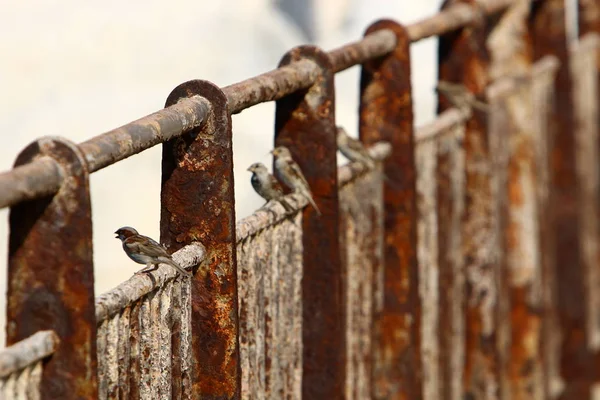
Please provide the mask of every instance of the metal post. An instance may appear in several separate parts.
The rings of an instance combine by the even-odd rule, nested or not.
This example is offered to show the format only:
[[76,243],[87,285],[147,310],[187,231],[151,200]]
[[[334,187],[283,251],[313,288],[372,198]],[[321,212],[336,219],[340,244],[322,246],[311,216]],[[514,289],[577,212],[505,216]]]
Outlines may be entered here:
[[552,248],[547,249],[553,255],[551,260],[556,279],[556,295],[553,307],[558,316],[561,338],[560,372],[565,384],[560,399],[589,399],[591,385],[595,368],[591,365],[587,346],[586,321],[587,310],[585,272],[579,245],[581,240],[577,172],[576,137],[573,133],[574,126],[572,80],[569,52],[566,36],[565,3],[561,0],[547,0],[534,3],[530,20],[530,29],[532,37],[534,62],[549,54],[557,57],[560,63],[554,85],[554,109],[550,116],[548,146],[550,161],[550,183],[549,206],[546,214],[552,225],[550,229]]
[[321,50],[312,46],[302,46],[293,49],[283,57],[280,67],[301,60],[311,60],[319,66],[320,76],[314,85],[309,88],[284,97],[276,102],[275,146],[287,146],[306,177],[322,215],[318,216],[312,206],[305,208],[303,214],[303,281],[302,285],[303,327],[303,365],[302,396],[307,399],[335,399],[343,397],[345,377],[345,310],[343,291],[343,272],[340,260],[337,171],[336,158],[335,107],[333,71],[329,56]]
[[194,241],[200,241],[207,249],[207,261],[197,268],[192,283],[192,383],[182,377],[182,371],[172,371],[172,377],[181,381],[181,385],[192,385],[193,396],[205,399],[240,399],[240,374],[238,328],[236,252],[231,117],[229,113],[226,97],[218,87],[208,81],[194,80],[180,85],[172,91],[165,105],[170,106],[182,98],[200,95],[211,103],[211,114],[203,125],[163,144],[161,207],[161,240],[171,253]]
[[52,158],[59,164],[63,175],[62,186],[55,195],[23,202],[11,208],[10,215],[9,261],[8,266],[7,344],[11,345],[41,330],[53,330],[60,339],[60,345],[44,367],[41,388],[42,399],[96,399],[97,394],[96,329],[95,314],[91,208],[87,164],[77,146],[63,138],[53,137],[44,137],[31,144],[20,153],[15,163],[15,168],[42,158]]
[[[495,294],[497,266],[494,259],[495,255],[494,225],[492,217],[492,203],[490,180],[490,165],[488,148],[487,125],[485,114],[475,109],[466,124],[464,144],[465,151],[466,185],[466,209],[463,224],[463,254],[465,259],[467,307],[466,312],[466,342],[464,384],[464,395],[479,399],[496,398],[486,395],[495,393],[498,385],[496,374],[497,370],[495,314],[497,301]],[[480,13],[480,17],[470,25],[441,35],[439,41],[439,79],[464,85],[468,91],[481,99],[488,81],[488,56],[485,43],[487,32],[485,16],[475,0],[465,0],[453,1],[448,0],[442,5],[443,10],[457,3],[469,4]],[[438,112],[441,112],[452,106],[444,96],[440,96]]]
[[364,35],[383,29],[389,29],[396,33],[396,48],[387,56],[365,63],[362,70],[360,108],[360,138],[367,146],[383,139],[392,145],[392,155],[385,160],[384,171],[387,178],[384,189],[385,237],[384,306],[375,318],[374,382],[374,398],[399,399],[418,399],[422,397],[422,387],[420,345],[420,302],[418,288],[418,268],[416,254],[416,182],[412,100],[411,95],[409,37],[406,28],[391,20],[381,20],[370,26]]

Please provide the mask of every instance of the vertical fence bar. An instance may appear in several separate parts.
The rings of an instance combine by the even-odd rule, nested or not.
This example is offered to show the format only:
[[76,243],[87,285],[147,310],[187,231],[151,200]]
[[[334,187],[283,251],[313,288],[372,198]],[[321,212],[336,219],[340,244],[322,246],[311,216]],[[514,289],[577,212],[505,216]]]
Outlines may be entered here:
[[571,67],[566,36],[565,5],[563,0],[547,0],[534,3],[530,22],[533,45],[533,59],[537,60],[549,54],[559,58],[560,64],[554,86],[555,95],[553,112],[550,116],[550,174],[550,194],[548,216],[552,221],[554,266],[556,274],[557,292],[555,305],[562,334],[560,368],[565,385],[561,399],[590,399],[590,385],[593,373],[587,348],[586,315],[585,286],[581,251],[579,246],[580,240],[580,227],[575,136],[573,132],[574,123]]
[[[555,73],[558,65],[557,58],[549,56],[543,60],[544,68],[538,70],[534,69],[532,76],[532,108],[534,112],[532,116],[533,131],[535,135],[535,141],[534,145],[537,169],[536,192],[538,205],[537,210],[538,232],[540,255],[542,310],[542,317],[541,334],[539,346],[541,356],[544,393],[544,399],[555,399],[562,389],[559,364],[560,356],[560,329],[555,305],[556,285],[554,262],[554,239],[552,221],[548,218],[550,183],[550,160],[549,148],[551,144],[551,128],[550,115],[553,111],[555,94],[553,89]],[[539,61],[535,65],[543,62]]]
[[[600,150],[600,141],[598,136],[600,112],[599,107],[599,82],[598,67],[600,59],[600,36],[594,32],[590,32],[581,38],[577,45],[572,48],[573,88],[574,116],[575,121],[574,132],[576,143],[576,162],[579,193],[578,205],[580,220],[580,248],[581,252],[586,305],[586,334],[588,350],[596,357],[596,369],[600,360],[600,297],[600,196],[600,172],[598,166]],[[600,390],[600,374],[596,373],[593,378],[596,396]]]
[[533,122],[532,67],[532,44],[527,25],[530,8],[530,1],[520,1],[514,3],[502,16],[489,36],[488,45],[491,56],[490,78],[494,80],[487,91],[489,104],[489,138],[493,170],[494,194],[497,223],[500,273],[498,299],[500,311],[497,326],[500,338],[508,340],[499,342],[499,352],[504,353],[500,369],[502,397],[514,399],[539,399],[543,398],[542,370],[540,343],[542,315],[542,275],[538,221],[538,201],[536,192],[539,169],[536,156],[536,136]]
[[304,59],[312,60],[320,67],[321,73],[316,83],[310,88],[290,95],[276,102],[275,145],[288,147],[306,177],[322,215],[318,215],[311,205],[303,210],[303,254],[304,272],[302,286],[303,310],[303,370],[302,397],[309,399],[342,398],[344,394],[345,372],[345,306],[343,302],[343,272],[340,258],[339,235],[339,212],[336,162],[335,97],[332,65],[327,54],[318,48],[310,46],[301,46],[290,51],[282,59],[280,66]]
[[579,36],[582,37],[589,33],[594,32],[600,34],[600,3],[596,0],[578,0],[578,24]]
[[384,219],[385,242],[384,300],[383,309],[375,318],[375,334],[373,393],[374,398],[397,399],[422,399],[422,371],[420,351],[420,330],[421,308],[418,283],[416,208],[416,181],[412,99],[411,94],[409,36],[404,27],[390,20],[381,20],[370,26],[365,35],[384,29],[389,29],[396,33],[397,42],[395,50],[382,58],[365,63],[362,70],[360,108],[360,138],[367,146],[383,139],[392,145],[392,155],[385,160],[384,172],[387,177],[384,189]]
[[[161,205],[161,241],[172,252],[194,241],[200,241],[207,249],[207,261],[196,270],[192,283],[192,308],[191,313],[192,345],[192,396],[204,399],[240,399],[240,376],[238,328],[236,252],[231,116],[228,111],[227,100],[221,90],[210,82],[195,80],[181,84],[171,92],[166,103],[167,107],[174,104],[181,98],[199,95],[207,99],[212,106],[209,120],[202,126],[164,144],[163,148]],[[181,375],[184,371],[172,371],[172,376]]]
[[40,391],[43,399],[97,399],[96,324],[95,320],[91,210],[87,164],[77,146],[62,138],[47,137],[37,140],[22,151],[15,163],[15,167],[23,165],[41,157],[52,157],[60,166],[64,177],[62,187],[55,195],[21,203],[11,208],[10,217],[8,297],[7,302],[7,344],[11,345],[41,330],[54,330],[60,339],[60,345],[43,369]]
[[488,92],[490,107],[490,147],[493,161],[496,199],[500,234],[502,281],[507,290],[499,295],[508,297],[510,312],[506,321],[498,320],[499,327],[507,323],[511,341],[503,348],[509,353],[508,364],[504,366],[503,376],[506,376],[506,385],[503,389],[507,397],[513,399],[541,399],[543,395],[542,374],[539,346],[541,326],[541,272],[537,220],[538,220],[536,188],[537,172],[535,146],[535,136],[533,129],[531,85],[529,78],[516,87],[503,92],[502,81],[491,86]]
[[462,251],[462,234],[461,230],[465,207],[464,187],[465,183],[464,152],[462,145],[464,141],[464,124],[459,124],[437,139],[437,168],[436,172],[437,184],[438,248],[439,283],[439,344],[440,358],[439,362],[440,374],[440,398],[448,400],[463,400],[462,375],[464,364],[465,347],[464,338],[465,299],[464,290],[465,279],[464,268],[464,259]]
[[[465,260],[467,302],[466,315],[466,343],[464,377],[464,396],[477,399],[496,399],[498,394],[496,340],[495,313],[497,304],[496,287],[497,270],[490,179],[490,167],[486,116],[482,112],[474,110],[466,125],[464,145],[465,149],[466,187],[466,210],[463,225],[463,252]],[[485,44],[488,28],[486,18],[482,15],[476,22],[459,30],[446,33],[439,38],[439,79],[465,85],[467,90],[479,97],[483,94],[488,81],[488,67],[489,59]],[[445,1],[442,10],[456,3],[465,3],[476,7],[477,2],[472,0]],[[438,112],[442,112],[451,105],[444,96],[440,96]]]

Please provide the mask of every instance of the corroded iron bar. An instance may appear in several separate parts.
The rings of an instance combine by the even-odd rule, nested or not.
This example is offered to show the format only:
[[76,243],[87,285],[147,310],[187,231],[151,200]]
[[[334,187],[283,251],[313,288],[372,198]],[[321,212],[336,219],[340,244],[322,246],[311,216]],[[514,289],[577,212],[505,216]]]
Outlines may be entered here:
[[[90,173],[94,172],[179,135],[183,132],[198,126],[205,120],[209,110],[208,102],[200,97],[185,99],[178,103],[123,126],[85,141],[78,146],[83,153]],[[63,178],[59,166],[50,159],[39,159],[28,164],[0,174],[0,207],[6,207],[14,205],[20,202],[56,193],[62,184]]]
[[600,35],[600,3],[595,0],[577,0],[578,8],[578,14],[579,36],[582,37],[589,33],[594,32]]
[[[484,393],[492,393],[498,385],[498,364],[495,340],[496,282],[497,266],[495,262],[495,242],[492,206],[490,166],[486,116],[481,111],[473,110],[470,118],[466,122],[464,138],[466,182],[465,193],[467,207],[462,229],[462,244],[466,275],[466,338],[463,397],[486,398]],[[439,40],[439,80],[464,85],[468,91],[481,98],[488,83],[488,67],[489,59],[486,49],[486,20],[482,9],[476,10],[478,14],[463,30],[445,33]],[[460,0],[455,2],[445,1],[441,10],[450,10],[462,3],[474,8],[478,6],[478,0]],[[439,95],[439,113],[444,111],[452,105],[445,96]]]
[[382,19],[367,29],[366,35],[385,29],[392,30],[396,36],[396,46],[393,52],[379,60],[365,63],[362,70],[360,108],[360,138],[368,146],[383,140],[392,145],[392,155],[384,161],[384,172],[387,177],[384,188],[384,233],[385,237],[384,298],[382,309],[377,310],[374,315],[373,350],[373,398],[412,399],[422,398],[422,382],[420,350],[420,319],[421,311],[418,287],[418,268],[416,254],[416,176],[414,156],[415,151],[410,71],[409,37],[405,28],[392,21]]
[[206,120],[209,112],[209,104],[203,97],[196,96],[184,99],[179,102],[140,119],[79,144],[87,162],[90,173],[97,171],[158,144],[166,142],[182,133],[199,126]]
[[461,118],[455,123],[446,125],[441,133],[435,136],[436,147],[435,200],[437,229],[438,303],[438,328],[439,334],[438,360],[434,360],[438,367],[439,384],[429,388],[430,392],[437,390],[440,397],[449,400],[462,399],[464,357],[465,353],[465,293],[464,288],[465,282],[463,249],[462,222],[465,216],[465,194],[464,144],[465,123],[470,115],[457,109],[447,109],[438,118],[458,113]]
[[440,35],[459,29],[472,23],[479,17],[481,10],[487,15],[491,15],[503,11],[515,2],[512,0],[484,0],[479,2],[477,7],[473,7],[472,5],[463,3],[456,3],[433,16],[422,20],[407,26],[407,30],[411,41],[415,42],[430,37]]
[[319,77],[309,90],[288,95],[276,102],[275,145],[287,147],[303,172],[312,191],[314,199],[322,214],[318,215],[313,206],[304,208],[302,221],[303,227],[303,262],[302,299],[303,315],[302,319],[303,359],[302,397],[314,399],[343,398],[345,378],[345,308],[343,292],[343,272],[340,258],[338,186],[337,182],[334,75],[332,64],[326,52],[312,46],[303,46],[290,50],[279,65],[288,65],[301,60],[312,60],[319,68]]
[[31,364],[36,362],[54,353],[59,345],[60,340],[54,331],[48,330],[44,331],[39,331],[32,335],[6,348],[0,350],[0,378],[3,378],[26,367]]
[[13,344],[41,330],[53,330],[60,339],[61,343],[53,356],[44,367],[40,391],[48,398],[64,399],[95,398],[97,389],[96,348],[96,328],[94,308],[94,277],[92,251],[92,232],[91,209],[87,165],[76,145],[64,139],[55,137],[44,137],[31,144],[21,152],[14,166],[26,165],[39,157],[51,157],[60,165],[65,176],[62,187],[55,195],[21,203],[11,208],[9,219],[10,226],[8,272],[7,317],[7,344]]
[[60,167],[52,158],[41,158],[28,164],[16,167],[9,171],[4,172],[0,174],[0,206],[5,207],[21,202],[52,195],[58,191],[63,181],[63,175]]
[[550,262],[555,274],[556,290],[553,307],[547,311],[556,313],[562,334],[560,352],[560,373],[565,387],[560,399],[591,399],[596,367],[593,362],[588,344],[590,339],[587,329],[588,299],[586,287],[591,283],[587,279],[580,244],[581,236],[581,209],[577,171],[578,155],[576,137],[573,132],[576,123],[573,107],[573,78],[569,50],[566,35],[566,13],[564,1],[558,0],[545,0],[533,9],[530,28],[532,39],[534,60],[550,55],[557,57],[561,63],[554,82],[554,106],[550,118],[549,146],[550,190],[549,206],[546,211],[551,239],[545,241],[548,246],[541,251],[551,252]]
[[[191,313],[192,335],[192,394],[205,399],[240,399],[240,373],[238,331],[238,320],[235,222],[231,118],[226,97],[220,88],[207,81],[193,80],[180,85],[172,91],[165,106],[176,104],[183,97],[202,96],[210,102],[211,111],[205,124],[163,144],[161,207],[161,240],[170,252],[199,240],[207,249],[206,261],[196,269],[191,283],[192,309]],[[181,371],[172,371],[173,376],[181,376]]]
[[465,123],[469,116],[457,108],[450,108],[439,114],[435,120],[415,130],[415,141],[420,142],[436,138],[440,135],[450,132],[452,127]]
[[[194,99],[190,98],[116,129],[83,142],[80,146],[88,163],[88,170],[92,173],[165,141],[201,124],[208,112],[206,102],[199,98]],[[277,100],[289,94],[313,85],[319,70],[312,62],[304,60],[297,63],[292,64],[223,88],[229,103],[229,112],[234,114],[259,103]],[[36,161],[26,169],[8,171],[0,174],[0,187],[5,188],[0,195],[0,208],[8,207],[23,201],[56,192],[61,184],[62,178],[55,165]],[[391,33],[382,31],[366,37],[361,41],[344,46],[329,53],[333,63],[334,71],[338,72],[371,59],[380,57],[392,50],[394,46]],[[412,25],[408,29],[411,40],[415,41],[461,27],[475,19],[476,12],[472,7],[458,5]],[[501,11],[510,5],[514,0],[488,0],[481,3],[482,10],[490,14]],[[28,179],[25,184],[18,181]]]

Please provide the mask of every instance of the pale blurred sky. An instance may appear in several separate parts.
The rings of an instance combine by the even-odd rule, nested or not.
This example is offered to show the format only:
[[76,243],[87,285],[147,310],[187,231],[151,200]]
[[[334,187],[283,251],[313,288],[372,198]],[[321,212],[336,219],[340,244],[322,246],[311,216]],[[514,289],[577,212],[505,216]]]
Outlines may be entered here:
[[[80,142],[160,109],[171,90],[180,83],[192,79],[206,79],[224,86],[273,69],[286,50],[310,40],[292,18],[274,7],[271,0],[189,1],[123,1],[109,0],[98,3],[75,1],[28,0],[20,2],[0,1],[0,129],[3,144],[0,150],[0,171],[9,169],[19,151],[36,138],[45,135],[57,135]],[[158,239],[160,166],[160,145],[94,174],[91,178],[94,231],[96,294],[102,293],[126,279],[139,267],[126,257],[113,233],[119,226],[132,225],[144,234]],[[328,50],[358,39],[369,24],[382,17],[409,23],[435,13],[439,9],[440,0],[351,0],[305,1],[293,0],[295,5],[304,4],[313,18],[312,35],[315,43]],[[251,190],[247,166],[256,160],[269,164],[266,154],[272,145],[274,104],[256,106],[234,117],[234,152],[237,218],[245,217],[263,203]],[[413,45],[413,86],[417,123],[421,124],[433,118],[435,106],[433,87],[436,74],[436,42],[432,39]],[[337,76],[337,120],[356,135],[358,101],[358,67]],[[0,293],[6,291],[7,209],[0,212]],[[0,323],[4,324],[5,295],[0,297]],[[4,329],[0,329],[0,343],[4,343]]]

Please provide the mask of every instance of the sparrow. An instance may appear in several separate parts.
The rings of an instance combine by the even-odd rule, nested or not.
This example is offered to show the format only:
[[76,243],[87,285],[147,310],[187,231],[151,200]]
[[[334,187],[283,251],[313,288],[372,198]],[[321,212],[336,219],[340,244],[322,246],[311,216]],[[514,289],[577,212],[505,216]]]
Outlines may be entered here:
[[315,209],[318,215],[322,215],[314,200],[309,186],[298,164],[293,159],[289,150],[283,146],[279,146],[270,152],[275,158],[275,168],[284,183],[291,189],[307,198],[307,199]]
[[259,162],[258,162],[251,165],[247,170],[252,172],[251,183],[255,191],[264,199],[268,202],[272,200],[280,202],[286,211],[294,211],[294,209],[283,197],[283,189],[281,185],[274,176],[269,173],[265,165]]
[[488,104],[477,100],[474,94],[468,90],[465,86],[445,81],[439,81],[436,90],[444,95],[452,105],[460,110],[468,110],[472,107],[481,111],[486,112],[488,111]]
[[137,230],[131,227],[122,227],[115,232],[117,238],[121,240],[124,251],[134,262],[141,264],[146,264],[146,267],[135,273],[137,274],[151,271],[156,269],[160,263],[167,264],[176,269],[180,274],[191,278],[192,274],[177,264],[167,252],[165,248],[160,244],[147,236],[140,235]]
[[370,169],[374,168],[375,164],[373,160],[362,143],[362,142],[349,136],[343,127],[337,127],[337,146],[341,153],[350,160],[354,162],[359,162],[363,163]]

